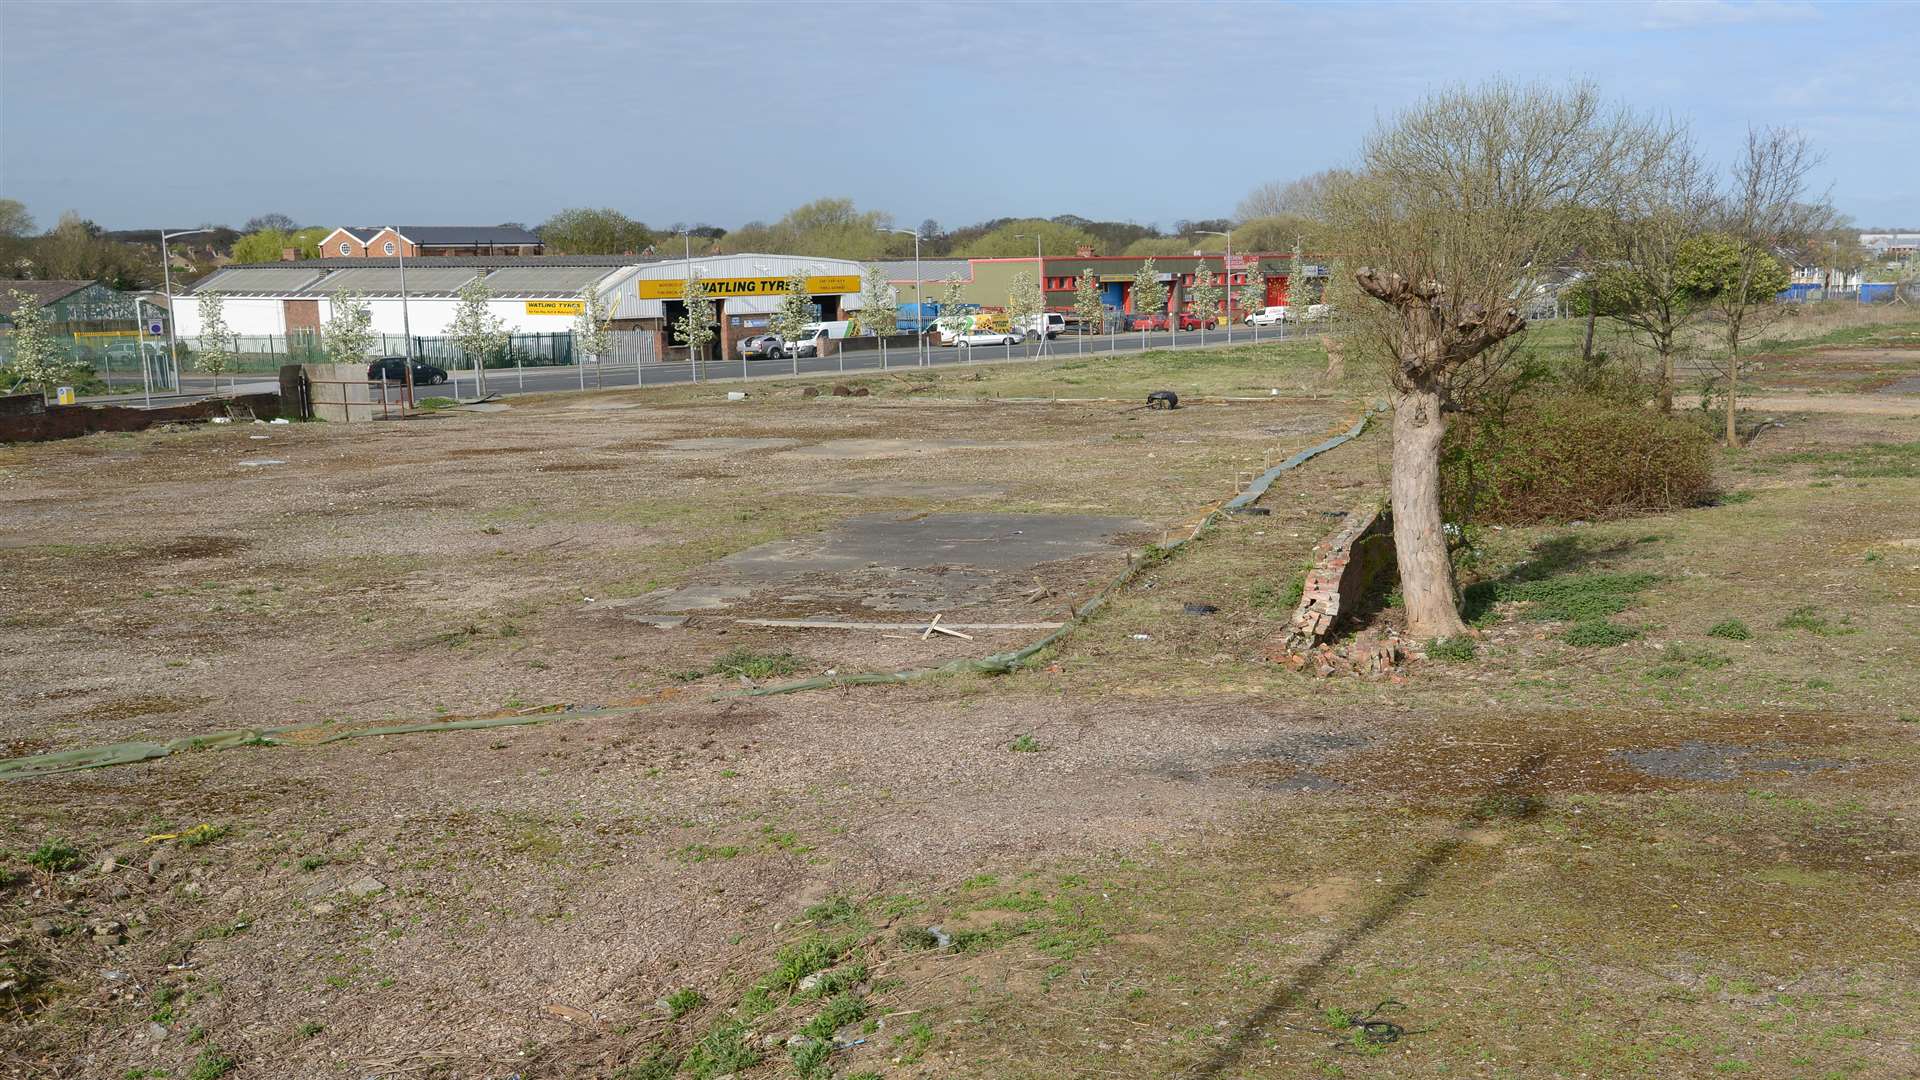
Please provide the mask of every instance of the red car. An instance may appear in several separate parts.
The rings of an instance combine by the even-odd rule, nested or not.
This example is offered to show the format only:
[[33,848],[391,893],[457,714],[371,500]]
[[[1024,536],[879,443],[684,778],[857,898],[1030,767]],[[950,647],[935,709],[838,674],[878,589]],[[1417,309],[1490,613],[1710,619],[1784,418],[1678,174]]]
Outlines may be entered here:
[[1216,320],[1211,317],[1203,317],[1190,312],[1182,312],[1179,317],[1179,328],[1183,331],[1215,328]]
[[[1165,331],[1169,329],[1171,320],[1167,312],[1153,314],[1137,314],[1129,316],[1129,329],[1135,331]],[[1214,328],[1216,324],[1214,319],[1206,318],[1187,312],[1182,312],[1178,317],[1179,330],[1185,331]]]

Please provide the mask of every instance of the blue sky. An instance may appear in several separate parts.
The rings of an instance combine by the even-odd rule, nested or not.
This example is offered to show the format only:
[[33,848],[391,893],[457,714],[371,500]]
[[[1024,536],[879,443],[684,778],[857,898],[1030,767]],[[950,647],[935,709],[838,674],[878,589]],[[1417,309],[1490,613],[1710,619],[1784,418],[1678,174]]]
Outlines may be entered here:
[[1688,118],[1708,151],[1729,155],[1750,124],[1796,126],[1827,155],[1820,181],[1861,225],[1920,225],[1920,4],[1771,3],[1059,4],[191,3],[0,2],[0,196],[21,199],[44,225],[71,208],[112,228],[234,223],[273,210],[309,223],[537,223],[564,206],[612,205],[646,222],[771,220],[806,199],[840,194],[909,224],[1066,213],[1147,223],[1227,215],[1250,187],[1345,162],[1373,123],[1438,86],[1492,76],[1592,79],[1623,102]]

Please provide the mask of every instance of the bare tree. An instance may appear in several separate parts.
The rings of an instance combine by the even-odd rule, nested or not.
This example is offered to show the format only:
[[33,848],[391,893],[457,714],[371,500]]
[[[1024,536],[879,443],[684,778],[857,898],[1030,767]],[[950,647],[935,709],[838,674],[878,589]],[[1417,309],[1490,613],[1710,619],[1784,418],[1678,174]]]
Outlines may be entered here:
[[1271,181],[1255,187],[1236,207],[1236,216],[1242,221],[1281,216],[1320,218],[1327,194],[1342,181],[1343,175],[1339,170],[1325,170],[1290,181]]
[[1441,92],[1376,130],[1363,145],[1360,168],[1324,198],[1336,232],[1336,247],[1360,267],[1348,282],[1329,283],[1335,295],[1352,286],[1355,295],[1327,297],[1358,317],[1356,348],[1386,363],[1393,407],[1391,496],[1396,550],[1409,631],[1420,638],[1443,638],[1465,633],[1440,505],[1439,460],[1450,415],[1498,373],[1526,322],[1513,305],[1573,248],[1573,208],[1611,202],[1617,185],[1613,163],[1654,137],[1651,126],[1605,106],[1591,84],[1564,89],[1496,83]]

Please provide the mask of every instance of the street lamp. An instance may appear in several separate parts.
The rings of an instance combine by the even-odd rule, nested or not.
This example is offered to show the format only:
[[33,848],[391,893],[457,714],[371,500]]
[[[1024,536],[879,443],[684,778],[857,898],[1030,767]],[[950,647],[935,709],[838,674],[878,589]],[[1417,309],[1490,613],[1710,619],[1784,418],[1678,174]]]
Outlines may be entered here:
[[[173,373],[175,391],[181,390],[177,355],[176,310],[170,282],[170,261],[167,250],[167,241],[176,237],[206,233],[211,229],[203,228],[170,232],[160,230],[162,252],[164,289],[168,300],[168,315],[167,319],[170,363]],[[217,392],[217,377],[214,388]]]
[[1224,275],[1226,280],[1226,302],[1223,316],[1227,326],[1227,343],[1231,345],[1232,337],[1233,280],[1231,273],[1232,252],[1231,243],[1232,233],[1212,230],[1199,230],[1200,234],[1222,236],[1226,238],[1226,254],[1223,266]]
[[895,229],[884,230],[888,232],[910,235],[914,240],[915,299],[916,303],[915,326],[917,338],[916,349],[917,359],[924,367],[926,363],[925,348],[924,303],[922,293],[920,261],[920,233],[916,230]]
[[1042,240],[1040,234],[1014,234],[1015,238],[1033,238],[1036,243],[1036,287],[1041,289],[1042,307],[1040,325],[1040,343],[1035,354],[1036,357],[1045,353],[1047,345],[1044,291],[1044,267],[1041,250]]

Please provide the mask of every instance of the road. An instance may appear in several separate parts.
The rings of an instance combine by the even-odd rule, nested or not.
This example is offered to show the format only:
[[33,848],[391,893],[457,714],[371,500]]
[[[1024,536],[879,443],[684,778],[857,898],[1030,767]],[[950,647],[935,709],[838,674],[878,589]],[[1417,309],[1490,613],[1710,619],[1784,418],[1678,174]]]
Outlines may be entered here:
[[[882,370],[883,356],[877,351],[859,351],[822,358],[743,361],[735,359],[700,364],[697,380],[688,362],[497,369],[487,371],[487,390],[502,395],[569,391],[587,389],[729,381],[765,377],[822,376]],[[1049,342],[1030,342],[1011,346],[935,347],[924,350],[924,359],[932,366],[1063,357],[1137,353],[1157,349],[1213,348],[1230,344],[1226,329],[1206,331],[1131,333],[1111,335],[1066,335]],[[214,377],[184,372],[180,393],[154,394],[154,402],[174,404],[215,393]],[[1318,331],[1284,325],[1262,328],[1234,327],[1232,344],[1284,340]],[[219,377],[219,389],[241,393],[277,391],[278,381],[253,372]],[[428,393],[470,398],[476,395],[471,371],[454,372],[453,386],[432,388]],[[921,366],[914,350],[890,349],[883,358],[888,371]],[[140,394],[87,397],[85,401],[133,404],[142,400]]]

